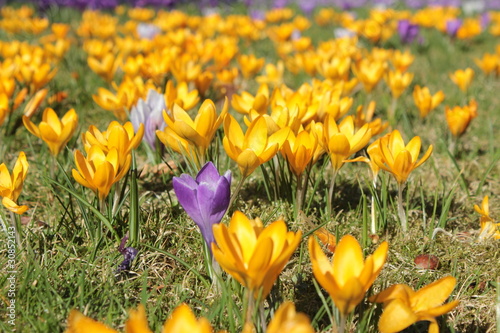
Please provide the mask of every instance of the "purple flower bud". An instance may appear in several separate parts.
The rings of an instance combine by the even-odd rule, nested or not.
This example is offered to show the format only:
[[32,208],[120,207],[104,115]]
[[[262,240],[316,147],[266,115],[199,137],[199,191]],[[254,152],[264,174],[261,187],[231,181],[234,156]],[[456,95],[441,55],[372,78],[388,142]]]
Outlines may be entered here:
[[154,151],[156,148],[156,130],[163,130],[166,126],[166,125],[163,119],[162,112],[167,109],[164,97],[163,95],[154,90],[149,90],[146,100],[139,99],[136,105],[131,109],[130,120],[132,123],[135,131],[137,131],[142,122],[144,125],[144,139]]
[[231,171],[227,171],[222,177],[212,162],[207,162],[201,169],[195,179],[186,174],[173,178],[173,188],[180,204],[192,220],[197,224],[208,247],[211,252],[211,243],[215,241],[213,235],[212,226],[220,222],[228,208],[230,197]]
[[124,256],[124,260],[120,263],[116,271],[115,270],[115,274],[119,274],[122,272],[129,271],[132,263],[138,253],[138,250],[132,247],[125,247],[125,245],[128,239],[128,236],[124,236],[121,241],[118,251]]

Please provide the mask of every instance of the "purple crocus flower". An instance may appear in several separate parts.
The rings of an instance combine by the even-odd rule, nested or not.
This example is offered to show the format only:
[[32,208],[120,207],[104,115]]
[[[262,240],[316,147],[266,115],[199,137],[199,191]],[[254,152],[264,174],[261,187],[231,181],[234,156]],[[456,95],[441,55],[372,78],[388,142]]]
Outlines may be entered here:
[[405,44],[410,44],[418,37],[419,33],[419,26],[416,24],[411,23],[409,20],[399,20],[398,23],[398,32],[402,43]]
[[451,19],[446,21],[446,30],[447,34],[451,37],[455,37],[458,31],[462,24],[462,20],[457,18],[458,19]]
[[151,89],[148,93],[146,100],[139,99],[136,105],[131,109],[130,116],[130,120],[132,123],[135,131],[137,131],[142,122],[144,125],[144,139],[154,151],[156,148],[156,130],[163,130],[166,126],[166,125],[163,119],[162,112],[167,109],[164,96],[156,91]]
[[180,204],[189,216],[198,226],[207,245],[211,252],[211,243],[215,241],[212,229],[213,225],[220,222],[226,211],[230,202],[230,195],[231,173],[229,169],[222,177],[212,162],[207,162],[201,169],[195,179],[186,174],[173,178],[173,188]]

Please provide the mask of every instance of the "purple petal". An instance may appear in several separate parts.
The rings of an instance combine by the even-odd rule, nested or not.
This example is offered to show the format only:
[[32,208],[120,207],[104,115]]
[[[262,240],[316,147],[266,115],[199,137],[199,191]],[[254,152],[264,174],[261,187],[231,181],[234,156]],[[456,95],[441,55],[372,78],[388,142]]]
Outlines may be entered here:
[[203,183],[199,185],[197,193],[197,200],[199,204],[200,212],[202,218],[199,222],[195,221],[199,227],[204,238],[208,245],[210,240],[213,239],[213,234],[212,227],[214,223],[220,222],[220,220],[216,221],[212,215],[212,210],[213,204],[218,200],[215,197],[214,184]]
[[218,182],[216,187],[216,191],[213,200],[211,210],[211,220],[215,222],[212,223],[219,223],[224,215],[228,207],[230,200],[230,184],[225,177],[221,177]]
[[229,170],[222,176],[228,181],[229,185],[231,185],[232,175],[230,170]]
[[203,217],[200,212],[200,208],[198,204],[197,195],[198,184],[188,175],[184,174],[179,177],[173,177],[173,185],[174,191],[177,197],[180,204],[193,221],[197,224],[202,223]]
[[218,171],[212,162],[207,162],[200,170],[196,178],[196,182],[199,183],[205,182],[211,184],[215,184],[221,176],[220,176]]

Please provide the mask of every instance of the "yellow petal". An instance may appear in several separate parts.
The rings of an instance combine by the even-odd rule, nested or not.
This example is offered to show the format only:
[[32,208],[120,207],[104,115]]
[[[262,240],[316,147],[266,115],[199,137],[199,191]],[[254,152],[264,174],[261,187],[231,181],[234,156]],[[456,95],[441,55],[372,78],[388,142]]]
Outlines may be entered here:
[[361,302],[363,298],[365,293],[364,289],[359,280],[355,277],[350,279],[334,293],[331,296],[333,299],[336,306],[342,314],[346,315],[353,311],[356,306]]
[[399,332],[408,327],[414,323],[418,320],[418,316],[414,314],[412,310],[404,303],[399,299],[395,299],[397,300],[390,301],[385,308],[379,320],[378,327],[381,333],[394,333]]
[[25,205],[21,206],[20,206],[8,197],[3,197],[2,202],[3,205],[10,211],[16,214],[18,214],[20,215],[24,213],[28,210],[28,206]]
[[320,246],[314,237],[310,237],[308,243],[309,253],[310,253],[313,271],[314,276],[321,286],[332,296],[339,288],[333,276],[333,272],[332,267],[330,262],[326,256],[323,252]]
[[148,321],[146,316],[146,312],[144,307],[141,303],[136,310],[130,310],[129,318],[125,325],[125,333],[151,333],[151,330],[149,328]]
[[423,311],[434,308],[443,304],[445,300],[449,297],[454,288],[456,283],[456,279],[451,276],[446,276],[422,288],[415,293],[411,299],[412,307],[415,312]]
[[94,320],[85,316],[77,310],[72,310],[68,318],[68,325],[67,329],[64,333],[86,333],[90,332],[95,333],[118,333],[114,330],[101,323]]
[[49,108],[46,108],[43,114],[43,122],[47,123],[57,134],[61,134],[60,133],[62,129],[62,125],[61,122],[56,113],[53,109]]
[[406,150],[403,150],[397,154],[392,167],[392,171],[398,183],[401,184],[405,183],[412,169],[411,153]]
[[347,282],[353,277],[358,278],[364,266],[364,260],[362,250],[357,240],[352,235],[345,235],[339,242],[336,248],[332,264],[333,274],[340,288],[343,288]]
[[433,145],[430,145],[423,157],[414,165],[414,168],[416,168],[420,166],[422,164],[429,158],[432,153],[433,149]]
[[425,315],[428,316],[433,317],[437,317],[445,314],[449,312],[459,305],[460,301],[459,300],[455,300],[455,301],[450,302],[440,306],[425,311]]
[[256,155],[259,155],[266,149],[268,140],[268,134],[267,125],[265,120],[263,116],[260,116],[254,120],[250,125],[245,135],[243,146],[252,149]]
[[237,157],[236,162],[240,169],[242,176],[243,177],[247,177],[249,175],[261,164],[259,159],[253,150],[247,149],[246,149]]
[[418,159],[419,153],[420,155],[421,144],[421,140],[419,136],[415,136],[415,137],[410,140],[410,141],[406,146],[406,150],[410,152],[412,158],[412,162],[415,163]]
[[171,316],[165,323],[162,330],[163,333],[180,332],[184,333],[185,332],[207,333],[212,332],[210,324],[205,318],[202,318],[198,321],[189,307],[189,306],[183,303],[176,308],[173,312]]
[[208,138],[212,136],[213,128],[215,124],[217,118],[215,106],[213,102],[209,99],[207,99],[201,105],[195,120],[195,128],[197,133],[202,137]]
[[27,130],[34,135],[39,138],[40,138],[40,135],[38,127],[32,122],[31,121],[27,116],[23,115],[22,118],[24,124]]

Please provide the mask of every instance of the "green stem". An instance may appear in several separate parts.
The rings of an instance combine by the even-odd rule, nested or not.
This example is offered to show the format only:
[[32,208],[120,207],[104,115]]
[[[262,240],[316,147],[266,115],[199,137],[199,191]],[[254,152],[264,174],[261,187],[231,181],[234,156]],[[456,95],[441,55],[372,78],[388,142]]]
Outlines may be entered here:
[[50,170],[50,177],[53,179],[55,179],[55,171],[57,167],[56,156],[51,154],[52,168]]
[[406,233],[407,231],[407,220],[406,213],[403,206],[403,195],[404,183],[402,184],[398,183],[398,213],[403,232]]
[[260,321],[262,332],[266,332],[267,331],[266,322],[266,318],[265,314],[264,303],[260,301],[259,308]]
[[255,305],[255,300],[253,296],[253,292],[251,290],[247,289],[247,302],[245,319],[245,323],[249,323],[253,325],[251,326],[254,326],[253,320],[253,316]]
[[[137,169],[135,155],[136,154],[132,153],[132,165],[130,183],[130,201],[129,224],[129,241],[132,246],[137,246],[139,239],[139,221],[140,217],[139,210],[139,198],[138,194],[137,173]],[[113,211],[113,217],[115,212]]]
[[228,208],[228,212],[237,197],[241,189],[243,184],[246,179],[246,175],[244,178],[242,175],[242,177],[231,197]]
[[20,233],[22,229],[20,221],[20,216],[11,211],[10,210],[11,222],[12,225],[15,229],[16,247],[22,250],[22,245],[21,240]]
[[[377,233],[376,220],[375,199],[375,197],[373,194],[371,198],[371,204],[370,202],[371,208],[371,231],[374,235]],[[375,191],[377,187],[377,178],[375,178],[373,179],[373,183],[374,191]]]
[[327,205],[327,212],[329,217],[333,216],[332,215],[332,207],[333,195],[335,188],[335,183],[338,170],[334,169],[333,168],[333,172],[331,181],[329,189]]
[[344,333],[346,324],[347,317],[345,315],[341,314],[340,317],[340,324],[338,328],[338,333]]
[[274,200],[276,201],[278,200],[278,196],[280,196],[280,177],[279,170],[280,166],[278,158],[278,154],[274,155],[272,159],[274,166],[274,186],[275,184]]
[[304,188],[303,183],[303,174],[299,174],[301,175],[296,176],[297,180],[296,196],[295,213],[295,217],[297,217],[302,208],[303,202],[303,192]]
[[119,181],[114,184],[115,189],[113,197],[112,213],[111,217],[107,217],[111,220],[115,215],[118,209],[119,203],[120,201],[121,185]]
[[396,110],[398,99],[393,97],[391,103],[390,107],[388,111],[388,117],[390,122],[392,126],[395,126],[395,120]]

